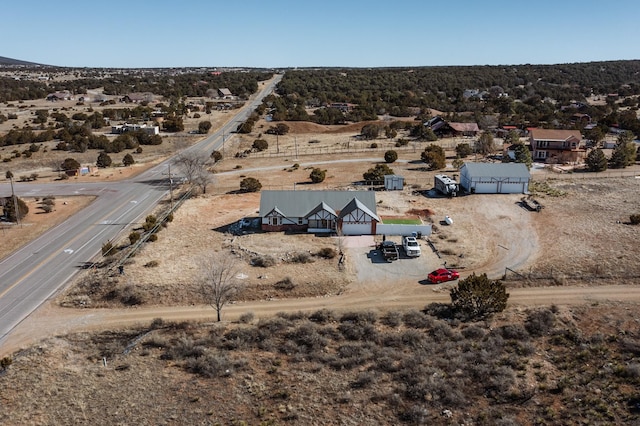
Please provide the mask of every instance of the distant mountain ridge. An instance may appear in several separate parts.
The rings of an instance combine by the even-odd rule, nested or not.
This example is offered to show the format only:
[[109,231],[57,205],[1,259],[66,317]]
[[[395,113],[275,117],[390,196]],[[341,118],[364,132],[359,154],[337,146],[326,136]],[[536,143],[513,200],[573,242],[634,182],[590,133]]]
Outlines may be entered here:
[[37,66],[42,64],[25,61],[0,56],[0,66],[14,66],[18,65],[33,66]]

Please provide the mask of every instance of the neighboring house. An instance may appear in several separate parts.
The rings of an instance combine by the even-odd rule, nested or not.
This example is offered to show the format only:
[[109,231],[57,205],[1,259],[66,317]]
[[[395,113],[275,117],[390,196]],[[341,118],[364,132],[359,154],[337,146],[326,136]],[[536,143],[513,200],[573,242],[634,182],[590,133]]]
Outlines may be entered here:
[[450,129],[449,132],[451,136],[457,136],[455,137],[464,136],[476,136],[480,131],[479,127],[478,127],[477,123],[467,123],[449,122],[448,125]]
[[143,92],[141,93],[131,93],[127,94],[120,98],[120,102],[127,103],[137,103],[150,102],[154,101],[155,96],[149,92]]
[[423,124],[432,130],[437,136],[442,137],[476,136],[481,131],[476,123],[470,123],[448,122],[439,116],[435,116]]
[[218,95],[220,98],[227,99],[232,99],[233,97],[233,95],[228,88],[221,88],[219,89],[218,90]]
[[515,131],[520,135],[518,136],[522,136],[524,132],[516,126],[512,125],[505,125],[500,128],[494,130],[495,134],[498,137],[505,138],[511,131]]
[[136,131],[140,130],[149,135],[159,135],[159,126],[153,126],[144,124],[138,125],[140,124],[130,124],[126,123],[122,125],[116,125],[111,127],[111,133],[116,134],[122,134],[126,132],[132,131]]
[[581,142],[582,138],[580,131],[576,130],[565,130],[547,129],[531,128],[529,135],[533,161],[551,163],[579,163],[584,161],[586,150]]
[[339,232],[345,235],[358,235],[375,234],[377,224],[382,222],[376,213],[375,191],[294,191],[280,190],[272,191],[266,190],[261,192],[259,216],[261,217],[261,229],[265,231],[291,231],[317,233],[326,233]]
[[591,123],[591,116],[587,114],[583,113],[574,113],[570,118],[571,122],[574,123],[581,123],[583,127]]
[[524,193],[528,192],[530,178],[530,174],[525,164],[521,163],[475,163],[467,162],[460,168],[460,184],[468,193]]
[[327,107],[339,109],[340,110],[344,113],[346,113],[354,110],[357,105],[357,104],[348,103],[342,102],[336,102],[329,104]]

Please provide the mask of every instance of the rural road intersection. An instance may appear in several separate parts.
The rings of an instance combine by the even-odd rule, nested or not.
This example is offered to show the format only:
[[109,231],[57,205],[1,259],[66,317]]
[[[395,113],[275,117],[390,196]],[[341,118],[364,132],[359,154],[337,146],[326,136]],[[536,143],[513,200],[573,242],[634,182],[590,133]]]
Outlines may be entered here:
[[[131,225],[139,221],[154,208],[170,189],[166,172],[172,158],[129,180],[112,183],[50,184],[16,184],[15,189],[18,196],[69,195],[96,195],[97,199],[90,205],[61,224],[51,229],[35,240],[0,261],[0,348],[12,329],[58,291],[80,270],[89,263],[101,250],[102,244],[117,237]],[[222,145],[224,134],[230,134],[234,131],[238,121],[244,121],[273,89],[282,77],[278,76],[273,79],[226,124],[201,142],[184,151],[209,153]],[[10,196],[9,184],[0,186],[0,196]]]

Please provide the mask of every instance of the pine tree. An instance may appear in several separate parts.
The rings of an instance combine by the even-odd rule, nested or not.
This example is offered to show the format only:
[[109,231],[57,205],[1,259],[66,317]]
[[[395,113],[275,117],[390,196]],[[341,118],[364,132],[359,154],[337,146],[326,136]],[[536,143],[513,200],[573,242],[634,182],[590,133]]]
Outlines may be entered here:
[[464,320],[469,320],[480,319],[494,313],[503,311],[506,307],[509,295],[503,283],[489,280],[486,274],[478,275],[472,274],[472,275],[460,281],[457,287],[450,290],[450,295],[454,312]]

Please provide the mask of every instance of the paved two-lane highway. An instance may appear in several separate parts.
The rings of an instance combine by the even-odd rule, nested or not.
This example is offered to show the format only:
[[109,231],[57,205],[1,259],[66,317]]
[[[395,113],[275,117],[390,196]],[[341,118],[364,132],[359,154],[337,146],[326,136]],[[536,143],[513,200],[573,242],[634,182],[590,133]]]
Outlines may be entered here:
[[[101,251],[102,244],[117,237],[123,231],[149,213],[169,191],[168,167],[172,158],[129,180],[109,183],[89,183],[15,184],[16,193],[22,197],[52,195],[94,195],[98,197],[89,206],[7,257],[0,262],[0,345],[15,326],[29,316],[34,310],[58,291],[86,264]],[[226,124],[204,140],[186,150],[209,155],[212,150],[221,148],[224,138],[235,130],[239,122],[243,122],[272,90],[282,77],[276,76]],[[10,189],[8,185],[0,185],[0,196],[10,196]]]

